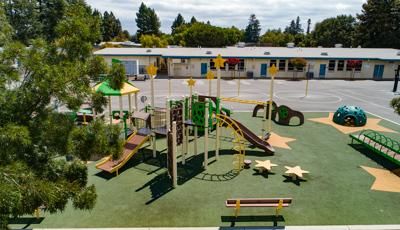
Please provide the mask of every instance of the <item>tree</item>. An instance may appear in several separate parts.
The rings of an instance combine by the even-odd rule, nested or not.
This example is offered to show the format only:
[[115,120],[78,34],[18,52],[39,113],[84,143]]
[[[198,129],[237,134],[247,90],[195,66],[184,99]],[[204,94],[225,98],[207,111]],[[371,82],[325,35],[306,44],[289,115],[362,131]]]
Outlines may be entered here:
[[307,24],[307,29],[306,34],[310,34],[310,31],[311,27],[310,29],[311,25],[311,19],[308,19]]
[[179,12],[177,17],[174,21],[171,27],[172,32],[170,33],[173,34],[174,34],[177,27],[181,26],[181,25],[185,24],[185,21],[183,17]]
[[394,108],[395,112],[400,115],[400,97],[396,97],[398,98],[393,98],[390,103],[391,107]]
[[13,38],[25,44],[29,44],[29,40],[40,37],[43,25],[40,21],[40,15],[37,9],[37,0],[12,0],[10,1],[6,1],[4,6],[8,20],[15,32]]
[[57,25],[62,18],[64,14],[65,8],[68,3],[62,0],[38,0],[38,9],[39,19],[42,28],[40,32],[43,38],[44,38],[48,41],[52,41],[56,38],[56,33],[55,29]]
[[105,11],[102,20],[102,40],[107,42],[108,41],[112,41],[112,40],[121,36],[122,36],[123,30],[122,32],[122,27],[120,21],[114,16],[113,12],[107,13],[109,12]]
[[296,19],[296,21],[294,20],[291,21],[289,26],[285,28],[285,33],[291,34],[293,35],[302,34],[304,32],[301,25],[300,21],[300,17],[298,16]]
[[303,30],[300,22],[300,18],[301,17],[297,16],[296,21],[296,31],[297,33],[295,34],[299,34],[304,32],[304,30]]
[[197,23],[197,20],[193,15],[190,21],[190,24],[194,24]]
[[127,81],[126,75],[125,72],[125,68],[123,64],[118,62],[113,62],[112,65],[112,67],[108,76],[109,84],[112,89],[118,90],[122,88],[124,83]]
[[5,43],[9,42],[11,40],[12,34],[12,28],[10,24],[8,22],[6,16],[2,7],[0,7],[0,47],[3,47]]
[[260,30],[261,32],[260,23],[258,19],[257,20],[255,14],[251,14],[249,19],[249,23],[247,27],[246,28],[244,36],[245,36],[245,42],[254,43],[255,43],[259,42],[260,36]]
[[236,44],[239,42],[244,40],[244,33],[246,33],[242,30],[239,30],[239,29],[233,26],[230,28],[223,28],[224,35],[225,39],[225,43],[224,46],[231,46]]
[[185,45],[189,47],[196,47],[200,46],[207,47],[222,47],[226,45],[226,39],[225,34],[223,28],[213,26],[208,24],[200,23],[195,23],[186,30],[182,34]]
[[265,44],[267,44],[271,46],[283,47],[287,45],[287,43],[294,42],[295,42],[295,36],[292,35],[287,33],[281,33],[283,32],[279,29],[277,30],[267,30],[261,38],[261,42]]
[[357,42],[364,47],[377,48],[400,48],[400,2],[397,0],[368,0],[362,7],[362,13],[357,15],[359,21],[359,25],[357,27]]
[[354,80],[355,74],[355,70],[358,66],[362,65],[362,61],[360,60],[348,60],[347,63],[347,68],[345,69],[349,69],[348,68],[352,70],[350,78],[352,80]]
[[135,20],[138,28],[137,33],[139,40],[141,35],[147,35],[152,34],[156,35],[160,34],[160,28],[161,24],[154,10],[148,7],[142,2],[139,8],[139,10],[136,14],[136,18]]
[[318,45],[326,47],[334,47],[335,44],[342,44],[346,47],[349,47],[353,44],[356,23],[356,19],[350,15],[340,15],[334,18],[329,18],[322,21],[316,24],[315,29],[313,33],[313,36]]
[[[68,108],[75,110],[79,108],[83,101],[91,98],[93,94],[90,84],[91,77],[90,73],[98,72],[91,69],[95,65],[89,64],[92,59],[92,45],[100,36],[100,21],[92,16],[92,13],[82,0],[67,5],[65,13],[55,29],[56,37],[54,42],[47,42],[42,39],[31,40],[29,49],[24,45],[18,42],[6,41],[0,56],[0,191],[0,229],[6,229],[8,218],[32,214],[38,207],[43,206],[51,213],[63,211],[70,200],[74,208],[86,210],[94,207],[96,200],[96,191],[94,185],[88,185],[87,176],[87,167],[78,160],[66,163],[61,157],[71,153],[71,135],[78,129],[68,115],[55,112],[51,108],[50,103],[55,99]],[[73,153],[77,158],[82,157],[84,161],[90,156],[86,152],[82,152],[78,149],[74,149]],[[115,139],[111,138],[106,147],[119,152]],[[91,133],[97,136],[107,132],[102,124],[96,131]],[[17,67],[13,66],[15,59],[20,63]],[[95,148],[98,143],[92,144],[87,148]]]
[[142,46],[142,47],[151,48],[157,47],[158,48],[164,48],[168,46],[168,42],[165,38],[156,36],[157,35],[142,35],[140,38],[140,42]]
[[297,77],[297,72],[302,71],[303,71],[305,66],[307,65],[307,61],[303,58],[293,58],[295,59],[291,59],[288,61],[292,64],[296,71],[293,72],[293,79],[294,81]]

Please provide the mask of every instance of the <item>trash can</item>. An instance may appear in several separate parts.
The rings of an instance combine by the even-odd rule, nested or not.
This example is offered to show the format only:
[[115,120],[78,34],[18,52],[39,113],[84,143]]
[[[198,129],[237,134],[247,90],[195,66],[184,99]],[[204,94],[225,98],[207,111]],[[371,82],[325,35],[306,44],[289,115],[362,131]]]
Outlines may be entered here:
[[249,79],[253,79],[254,78],[254,74],[253,71],[247,71],[247,78]]

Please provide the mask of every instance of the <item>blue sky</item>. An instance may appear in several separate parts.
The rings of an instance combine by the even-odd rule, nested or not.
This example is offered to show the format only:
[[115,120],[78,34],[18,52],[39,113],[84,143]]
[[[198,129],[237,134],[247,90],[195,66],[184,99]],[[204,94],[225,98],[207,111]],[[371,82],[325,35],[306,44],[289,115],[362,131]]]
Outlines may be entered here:
[[[248,22],[249,15],[254,13],[260,21],[263,32],[269,28],[283,28],[289,24],[291,20],[299,16],[302,20],[303,28],[306,28],[307,19],[311,17],[312,23],[312,27],[317,22],[329,17],[333,17],[340,14],[350,14],[355,15],[361,12],[361,6],[367,0],[252,0],[250,1],[236,0],[155,0],[144,0],[143,2],[149,7],[154,8],[161,21],[161,29],[163,32],[170,33],[170,27],[177,14],[181,13],[188,22],[193,15],[200,21],[209,21],[214,25],[226,27],[235,26],[244,29]],[[142,0],[86,0],[91,6],[102,11],[112,11],[121,21],[123,27],[133,34],[137,30],[135,21],[136,13]]]

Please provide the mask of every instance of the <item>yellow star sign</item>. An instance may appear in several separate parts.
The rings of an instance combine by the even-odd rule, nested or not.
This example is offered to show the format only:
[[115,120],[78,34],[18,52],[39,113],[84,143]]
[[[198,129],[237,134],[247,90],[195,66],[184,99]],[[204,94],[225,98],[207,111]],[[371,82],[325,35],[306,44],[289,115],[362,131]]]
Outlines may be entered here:
[[273,64],[269,69],[269,74],[272,76],[276,76],[276,75],[278,72],[279,71],[275,64]]
[[371,188],[371,190],[375,190],[389,192],[395,192],[400,193],[400,177],[390,171],[382,169],[374,168],[363,166],[360,167],[362,168],[370,174],[375,177],[375,180]]
[[195,86],[196,80],[193,80],[191,77],[188,81],[187,79],[188,86],[191,87]]
[[158,68],[153,65],[155,64],[150,64],[150,65],[146,67],[147,73],[152,77],[157,75],[157,72]]
[[220,54],[218,54],[218,55],[214,60],[213,58],[214,66],[218,69],[222,68],[226,65],[223,64],[226,62],[225,58],[224,60]]
[[212,71],[208,71],[206,77],[207,80],[213,80],[214,78],[215,77],[213,72]]
[[337,124],[333,122],[333,118],[334,114],[330,112],[328,117],[317,118],[313,118],[309,119],[308,120],[333,126],[335,128],[345,134],[353,133],[356,132],[361,131],[365,129],[369,129],[381,132],[387,132],[396,133],[396,131],[390,129],[379,125],[380,120],[382,119],[374,118],[368,118],[366,125],[365,125],[361,127],[357,127],[345,126]]
[[255,167],[258,168],[264,169],[268,171],[271,171],[271,168],[275,166],[279,166],[276,164],[270,162],[272,161],[268,160],[263,161],[257,160],[254,161],[257,163]]

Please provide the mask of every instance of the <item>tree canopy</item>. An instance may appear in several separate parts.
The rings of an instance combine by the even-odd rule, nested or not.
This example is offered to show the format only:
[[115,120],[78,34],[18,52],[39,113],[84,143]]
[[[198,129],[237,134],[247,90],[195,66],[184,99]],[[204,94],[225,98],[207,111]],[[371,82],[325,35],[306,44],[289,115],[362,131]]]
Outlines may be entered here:
[[259,42],[260,36],[260,30],[261,32],[260,24],[259,20],[256,18],[255,14],[251,14],[249,20],[249,22],[245,30],[244,39],[245,37],[245,42],[254,43],[255,43]]
[[334,18],[329,18],[322,21],[316,24],[315,29],[313,33],[314,38],[317,44],[318,45],[326,47],[334,47],[335,44],[343,44],[344,47],[348,47],[352,46],[355,30],[356,24],[356,20],[353,16],[349,15],[340,15]]
[[[0,54],[0,198],[0,229],[6,229],[8,218],[31,214],[39,207],[44,207],[51,213],[63,211],[69,201],[74,208],[86,210],[94,207],[96,200],[96,188],[87,182],[87,166],[80,160],[88,160],[92,154],[107,155],[111,153],[116,156],[120,155],[121,144],[116,137],[118,130],[112,126],[104,125],[100,119],[86,127],[76,127],[69,114],[55,112],[52,105],[56,101],[75,111],[85,101],[96,97],[96,106],[101,107],[106,103],[102,95],[94,95],[90,86],[91,78],[97,77],[99,72],[104,72],[104,61],[92,56],[92,44],[100,38],[100,20],[92,15],[91,9],[82,0],[66,4],[62,18],[55,27],[55,38],[52,42],[39,39],[30,40],[30,48],[8,37],[16,35],[10,33],[8,29],[0,28],[0,37],[4,43],[3,50]],[[61,157],[72,154],[77,159],[68,163]],[[0,9],[0,23],[8,27],[5,19]],[[105,148],[98,149],[99,143]],[[18,65],[13,64],[18,60]]]
[[102,36],[102,41],[111,41],[115,38],[121,36],[123,32],[120,20],[115,17],[113,13],[114,12],[107,13],[109,12],[105,11],[102,18],[101,28]]
[[141,35],[147,35],[151,34],[158,35],[160,34],[160,28],[161,24],[157,15],[154,9],[148,7],[142,2],[137,13],[136,14],[136,19],[135,19],[137,26],[138,30],[137,31],[137,36],[140,38]]
[[356,37],[359,44],[364,47],[377,48],[400,48],[400,1],[396,0],[369,0],[362,5],[362,13],[357,15],[359,22],[357,29],[357,33]]
[[171,34],[174,34],[177,27],[178,27],[185,24],[185,21],[183,17],[179,12],[171,27]]

